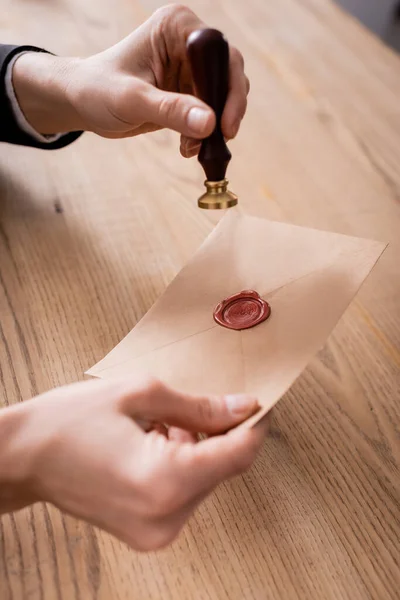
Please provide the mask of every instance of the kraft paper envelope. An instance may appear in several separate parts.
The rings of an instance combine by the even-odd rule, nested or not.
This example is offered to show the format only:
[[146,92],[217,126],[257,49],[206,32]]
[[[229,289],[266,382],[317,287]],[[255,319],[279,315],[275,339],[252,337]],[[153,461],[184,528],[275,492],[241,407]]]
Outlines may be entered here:
[[[130,374],[151,375],[182,391],[198,394],[248,393],[259,398],[262,410],[246,422],[249,427],[272,408],[298,377],[316,352],[322,347],[331,331],[384,250],[385,244],[378,242],[284,224],[244,215],[237,209],[230,209],[186,266],[180,272],[161,297],[136,326],[105,358],[87,372],[100,378],[114,378]],[[247,289],[256,290],[271,306],[271,315],[268,320],[250,329],[239,331],[224,328],[213,320],[213,311],[217,304],[226,297]]]

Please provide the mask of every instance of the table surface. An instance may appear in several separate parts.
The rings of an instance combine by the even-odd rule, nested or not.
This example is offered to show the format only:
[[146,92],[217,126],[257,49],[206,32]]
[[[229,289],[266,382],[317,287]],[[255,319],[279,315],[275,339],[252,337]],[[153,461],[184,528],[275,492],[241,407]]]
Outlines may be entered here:
[[[188,3],[211,25],[218,27],[242,50],[252,87],[248,113],[238,139],[232,145],[233,159],[228,175],[245,211],[277,220],[390,242],[388,250],[318,356],[275,409],[272,433],[253,469],[243,477],[221,486],[196,514],[172,547],[153,555],[136,554],[109,536],[42,504],[2,518],[0,533],[0,600],[173,599],[397,599],[400,584],[399,551],[400,249],[400,59],[328,0],[229,0],[194,0]],[[22,401],[53,386],[80,379],[84,371],[111,349],[141,318],[211,230],[217,215],[200,211],[195,204],[202,187],[201,166],[178,156],[178,136],[167,131],[131,140],[109,141],[87,134],[69,148],[54,153],[0,146],[0,225],[1,403]],[[65,0],[61,2],[1,0],[0,40],[38,44],[60,54],[87,55],[114,43],[147,17],[160,2],[131,0]]]

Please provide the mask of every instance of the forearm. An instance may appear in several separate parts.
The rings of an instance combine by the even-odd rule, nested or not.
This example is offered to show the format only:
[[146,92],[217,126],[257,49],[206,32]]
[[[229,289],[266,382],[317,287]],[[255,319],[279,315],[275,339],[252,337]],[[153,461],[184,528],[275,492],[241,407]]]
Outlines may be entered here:
[[28,417],[23,405],[17,405],[9,408],[0,409],[0,514],[18,510],[39,500],[32,491],[32,474],[31,470],[34,456],[34,448],[29,448],[24,436],[25,423]]
[[37,132],[43,135],[76,131],[83,129],[79,116],[68,97],[68,86],[79,59],[57,57],[46,53],[28,52],[18,57],[13,67],[12,80],[15,93],[20,107],[26,119]]

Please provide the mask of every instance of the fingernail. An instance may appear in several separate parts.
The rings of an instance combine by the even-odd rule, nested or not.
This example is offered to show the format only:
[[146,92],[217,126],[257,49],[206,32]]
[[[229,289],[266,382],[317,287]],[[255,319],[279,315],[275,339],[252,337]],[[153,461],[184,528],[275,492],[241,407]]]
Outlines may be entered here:
[[226,403],[228,409],[233,415],[238,416],[242,415],[247,416],[251,411],[255,410],[257,405],[257,401],[253,398],[247,395],[242,394],[240,395],[229,395],[225,397]]
[[187,119],[187,123],[190,129],[194,132],[198,134],[202,134],[205,130],[209,121],[210,117],[210,112],[202,108],[198,107],[192,107],[189,112]]

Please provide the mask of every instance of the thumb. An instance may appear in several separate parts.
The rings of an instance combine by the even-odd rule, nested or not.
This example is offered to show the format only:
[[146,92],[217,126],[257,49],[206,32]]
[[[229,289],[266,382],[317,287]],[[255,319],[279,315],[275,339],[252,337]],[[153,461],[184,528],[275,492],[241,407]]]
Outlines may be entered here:
[[142,117],[144,121],[151,122],[157,125],[174,130],[186,136],[199,139],[203,139],[211,134],[215,127],[215,115],[213,110],[207,105],[200,100],[191,95],[169,92],[158,89],[150,85],[146,85],[142,90],[140,96]]
[[261,448],[270,428],[270,412],[260,422],[250,429],[234,430],[225,435],[211,437],[198,443],[183,447],[181,451],[181,467],[183,475],[189,473],[189,479],[187,485],[194,495],[209,491],[223,480],[233,477],[249,469]]
[[159,422],[178,427],[194,432],[200,432],[212,434],[227,431],[242,422],[256,412],[259,406],[256,399],[245,395],[209,396],[192,396],[179,393],[157,381],[145,386],[141,392],[137,390],[132,394],[124,394],[123,410],[133,418]]

